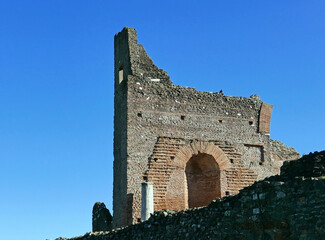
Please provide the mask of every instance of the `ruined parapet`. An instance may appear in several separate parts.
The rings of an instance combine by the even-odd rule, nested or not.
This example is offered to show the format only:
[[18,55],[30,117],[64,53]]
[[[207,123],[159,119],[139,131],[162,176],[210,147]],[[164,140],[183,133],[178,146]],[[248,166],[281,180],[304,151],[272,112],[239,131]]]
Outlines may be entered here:
[[131,75],[146,79],[150,81],[157,81],[166,84],[173,84],[170,80],[167,72],[159,68],[154,64],[152,60],[147,54],[144,48],[141,44],[138,44],[137,37],[137,33],[135,29],[127,27],[125,27],[121,32],[115,35],[115,71],[115,75],[119,77],[118,83],[122,83],[122,81],[127,79],[128,75]]
[[93,232],[102,231],[108,231],[112,230],[112,216],[109,211],[106,207],[104,203],[98,202],[97,201],[94,205],[92,213],[92,230]]
[[279,161],[281,162],[295,160],[299,159],[301,157],[299,153],[297,152],[295,148],[287,146],[281,142],[277,140],[270,139],[271,153],[272,159],[275,161]]

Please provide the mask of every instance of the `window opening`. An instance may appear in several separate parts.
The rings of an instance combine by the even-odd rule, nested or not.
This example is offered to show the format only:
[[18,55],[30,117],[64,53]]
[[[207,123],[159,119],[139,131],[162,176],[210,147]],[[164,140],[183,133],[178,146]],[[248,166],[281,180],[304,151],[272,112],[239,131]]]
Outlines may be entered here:
[[123,68],[122,65],[119,69],[118,77],[119,81],[120,84],[124,79],[124,75]]

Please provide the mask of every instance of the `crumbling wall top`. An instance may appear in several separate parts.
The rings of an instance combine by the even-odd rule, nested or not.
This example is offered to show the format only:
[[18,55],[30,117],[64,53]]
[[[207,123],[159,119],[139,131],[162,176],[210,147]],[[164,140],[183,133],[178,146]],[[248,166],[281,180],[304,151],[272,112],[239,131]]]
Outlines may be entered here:
[[[154,64],[152,60],[147,54],[143,46],[137,42],[137,33],[135,29],[127,27],[124,27],[122,31],[115,35],[115,48],[118,52],[114,54],[118,58],[116,64],[118,65],[114,67],[120,69],[126,66],[130,69],[127,69],[127,73],[144,79],[148,79],[154,82],[160,82],[164,84],[171,85],[172,83],[169,77],[167,72],[162,69],[160,69]],[[128,58],[130,65],[129,67],[128,63],[120,57],[119,50],[124,47],[128,50]],[[126,44],[126,46],[122,46]]]

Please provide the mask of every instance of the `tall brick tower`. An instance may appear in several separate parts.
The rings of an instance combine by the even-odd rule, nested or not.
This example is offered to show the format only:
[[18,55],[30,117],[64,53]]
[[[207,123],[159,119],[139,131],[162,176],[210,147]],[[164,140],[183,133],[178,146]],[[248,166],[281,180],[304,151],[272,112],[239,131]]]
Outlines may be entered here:
[[154,210],[167,209],[177,210],[208,205],[215,198],[237,193],[240,189],[268,176],[278,173],[283,161],[296,159],[300,156],[294,149],[286,146],[280,142],[269,139],[272,106],[261,101],[256,94],[248,98],[226,96],[222,93],[214,93],[198,91],[193,88],[183,87],[173,85],[167,73],[156,66],[146,52],[142,45],[138,44],[136,30],[129,28],[125,28],[115,36],[114,42],[115,52],[114,147],[114,158],[113,225],[116,227],[129,225],[140,220],[141,208],[141,183],[145,181],[152,182],[154,187]]

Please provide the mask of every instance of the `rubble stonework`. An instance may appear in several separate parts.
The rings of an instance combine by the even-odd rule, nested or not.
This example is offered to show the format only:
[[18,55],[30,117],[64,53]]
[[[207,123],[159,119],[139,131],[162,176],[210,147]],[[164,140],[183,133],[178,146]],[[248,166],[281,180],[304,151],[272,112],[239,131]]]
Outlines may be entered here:
[[136,30],[131,28],[125,28],[115,36],[114,46],[115,60],[114,158],[113,223],[114,227],[126,226],[140,221],[141,213],[141,183],[145,181],[152,182],[154,187],[154,210],[166,209],[175,210],[181,210],[193,207],[205,206],[218,197],[236,194],[241,189],[269,176],[278,174],[283,161],[296,159],[300,156],[294,149],[288,147],[277,141],[270,140],[270,121],[273,106],[263,102],[256,94],[249,97],[238,97],[226,96],[222,92],[216,93],[198,91],[192,88],[173,85],[166,71],[158,68],[147,54],[142,45],[138,44]]
[[96,202],[93,207],[92,216],[92,230],[93,232],[102,231],[107,231],[112,230],[112,216],[110,212],[106,207],[104,203],[98,202]]
[[[154,213],[148,221],[132,225],[125,228],[112,230],[111,232],[104,232],[88,233],[83,236],[70,239],[71,240],[104,240],[127,239],[141,240],[158,239],[226,239],[238,240],[247,239],[271,239],[286,240],[307,239],[312,240],[325,239],[325,151],[307,155],[296,161],[285,162],[281,170],[281,175],[274,176],[267,178],[241,190],[239,194],[215,200],[207,207],[184,210],[176,212],[166,210]],[[57,240],[67,240],[62,237]]]

